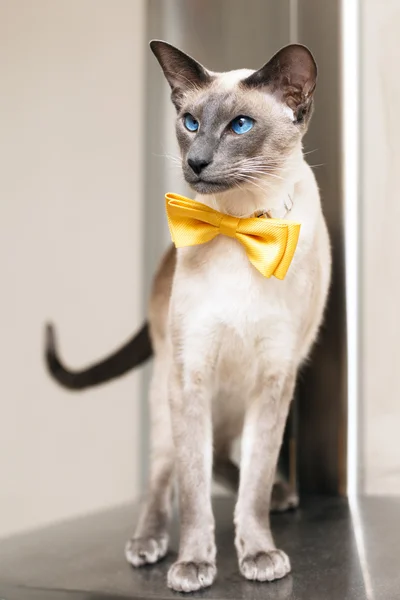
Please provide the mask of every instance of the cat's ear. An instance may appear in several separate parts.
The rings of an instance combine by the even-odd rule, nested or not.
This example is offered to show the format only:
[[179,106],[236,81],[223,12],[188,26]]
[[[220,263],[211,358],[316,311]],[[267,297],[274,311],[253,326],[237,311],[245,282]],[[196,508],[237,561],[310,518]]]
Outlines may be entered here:
[[188,55],[171,45],[163,41],[155,40],[150,42],[150,47],[157,59],[172,90],[172,100],[178,108],[182,97],[188,89],[197,88],[208,84],[212,78],[210,72],[198,62]]
[[313,94],[316,86],[317,74],[317,65],[311,52],[307,47],[297,44],[293,44],[283,48],[266,64],[260,69],[256,71],[242,82],[246,87],[253,88],[265,87],[273,93],[293,111],[294,121],[300,123],[307,120],[311,113],[313,101]]

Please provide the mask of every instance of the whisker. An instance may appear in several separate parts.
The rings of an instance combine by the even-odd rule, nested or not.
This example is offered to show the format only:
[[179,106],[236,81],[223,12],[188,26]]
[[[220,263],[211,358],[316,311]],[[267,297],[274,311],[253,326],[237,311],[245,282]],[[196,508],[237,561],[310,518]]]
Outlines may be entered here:
[[[253,180],[256,178],[253,178],[247,175],[244,175],[242,176],[243,180],[252,185],[253,185],[265,193],[265,188],[258,184]],[[265,181],[263,183],[267,185],[270,189],[273,189],[273,187]]]
[[162,154],[159,154],[153,153],[153,157],[154,156],[158,158],[166,158],[170,160],[175,161],[180,164],[182,164],[182,158],[178,156],[171,155],[166,153]]
[[277,166],[265,164],[254,164],[252,165],[245,164],[241,165],[241,168],[251,170],[256,169],[267,170],[272,172],[276,171],[280,169],[280,166]]
[[[249,172],[253,174],[257,174],[269,176],[280,180],[283,180],[284,178],[280,176],[270,172],[266,170],[262,171],[258,170],[251,170],[247,172]],[[246,171],[243,172],[246,173]]]
[[[237,176],[244,175],[248,175],[252,176],[257,174],[266,177],[271,177],[280,180],[284,180],[284,178],[278,175],[267,170],[259,170],[246,168],[242,168],[228,171],[224,171],[219,174],[221,176],[226,176],[239,175]],[[262,177],[254,178],[260,180],[263,178]]]
[[[252,168],[247,166],[243,166],[243,162],[235,165],[231,165],[229,169],[221,171],[218,175],[224,176],[246,174],[251,174],[251,175],[255,174],[268,175],[279,179],[283,179],[282,177],[273,172],[273,169],[259,167],[257,168]],[[282,169],[275,169],[281,173]]]

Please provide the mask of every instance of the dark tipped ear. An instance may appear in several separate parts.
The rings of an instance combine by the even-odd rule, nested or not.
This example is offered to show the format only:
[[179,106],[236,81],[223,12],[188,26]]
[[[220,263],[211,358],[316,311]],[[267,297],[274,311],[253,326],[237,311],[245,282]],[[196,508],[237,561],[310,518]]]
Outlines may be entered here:
[[161,66],[172,91],[172,99],[175,105],[179,108],[179,102],[183,95],[188,89],[205,85],[211,81],[211,75],[203,66],[191,57],[173,46],[163,41],[154,40],[150,42],[150,47]]
[[295,121],[299,123],[307,119],[311,114],[313,95],[316,86],[317,72],[317,66],[312,54],[305,46],[294,44],[283,48],[265,65],[242,82],[246,87],[267,87],[292,109],[295,117]]

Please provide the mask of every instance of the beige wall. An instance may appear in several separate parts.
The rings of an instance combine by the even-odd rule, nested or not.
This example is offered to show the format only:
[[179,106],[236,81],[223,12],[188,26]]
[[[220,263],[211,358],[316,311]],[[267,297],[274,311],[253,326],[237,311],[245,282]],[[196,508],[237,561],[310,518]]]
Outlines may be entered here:
[[138,492],[139,448],[139,374],[133,374],[104,388],[74,395],[57,387],[48,377],[42,363],[43,323],[50,318],[58,325],[63,353],[75,367],[107,353],[129,335],[141,320],[141,218],[143,53],[147,46],[144,39],[144,1],[137,0],[0,0],[0,200],[1,204],[0,239],[1,306],[0,317],[0,536],[130,499]]
[[398,75],[400,60],[400,5],[398,0],[365,0],[362,4],[362,117],[361,121],[362,147],[362,187],[361,202],[364,214],[362,229],[362,247],[361,258],[363,269],[362,296],[363,311],[362,320],[362,406],[363,410],[362,437],[363,487],[367,493],[382,494],[400,493],[400,345],[400,237],[398,226],[400,215],[399,171],[400,165],[400,124],[398,110],[400,91],[400,79]]

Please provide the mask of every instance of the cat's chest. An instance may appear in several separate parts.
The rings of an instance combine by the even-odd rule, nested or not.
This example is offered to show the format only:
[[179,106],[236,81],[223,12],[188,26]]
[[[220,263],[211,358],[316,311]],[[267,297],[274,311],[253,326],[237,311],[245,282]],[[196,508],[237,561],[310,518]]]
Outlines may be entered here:
[[[272,277],[268,279],[261,275],[250,262],[243,248],[236,240],[220,237],[202,248],[197,247],[194,255],[193,249],[183,249],[178,265],[177,282],[173,293],[181,315],[190,315],[190,320],[200,323],[211,323],[215,326],[224,325],[240,333],[245,333],[251,327],[255,327],[280,317],[291,311],[298,277],[294,274],[282,281]],[[196,259],[191,261],[192,255]]]

